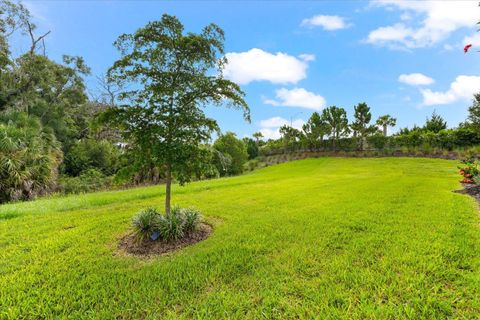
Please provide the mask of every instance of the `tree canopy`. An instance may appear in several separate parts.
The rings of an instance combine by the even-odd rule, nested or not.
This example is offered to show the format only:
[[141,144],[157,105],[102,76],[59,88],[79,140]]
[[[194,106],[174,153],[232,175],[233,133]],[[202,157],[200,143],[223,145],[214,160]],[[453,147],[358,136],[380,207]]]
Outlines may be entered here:
[[396,119],[387,114],[381,116],[377,119],[376,124],[381,127],[383,132],[384,136],[387,136],[387,131],[389,126],[393,128],[396,124]]
[[347,115],[345,109],[334,106],[330,106],[322,111],[322,117],[330,127],[330,135],[332,139],[333,144],[333,148],[336,152],[337,144],[338,140],[343,136],[347,136],[350,131],[348,126],[348,122]]
[[354,115],[355,119],[351,126],[351,127],[354,132],[354,136],[358,137],[359,147],[360,151],[364,149],[365,138],[372,134],[376,131],[376,127],[370,124],[371,118],[372,117],[369,106],[364,102],[354,105]]
[[305,138],[309,147],[313,149],[317,149],[322,142],[325,135],[329,135],[331,128],[327,121],[318,112],[314,112],[308,120],[303,126],[302,128],[305,133]]
[[447,124],[445,120],[434,110],[430,118],[427,118],[424,129],[431,132],[437,133],[447,128]]
[[208,105],[225,105],[242,110],[246,121],[250,119],[249,109],[244,99],[245,94],[237,84],[223,77],[222,71],[226,61],[224,54],[224,31],[215,24],[209,24],[199,33],[185,33],[183,25],[176,17],[164,14],[160,20],[149,23],[132,34],[122,34],[114,44],[121,53],[121,58],[109,69],[108,76],[111,81],[121,81],[131,85],[129,90],[122,91],[119,97],[123,103],[119,107],[110,108],[103,117],[122,128],[124,136],[142,150],[142,154],[164,169],[166,173],[166,195],[165,212],[170,214],[170,191],[172,179],[175,178],[182,184],[190,180],[193,172],[201,171],[207,162],[204,160],[210,156],[208,148],[203,146],[210,138],[211,134],[219,129],[216,121],[206,116],[202,108]]

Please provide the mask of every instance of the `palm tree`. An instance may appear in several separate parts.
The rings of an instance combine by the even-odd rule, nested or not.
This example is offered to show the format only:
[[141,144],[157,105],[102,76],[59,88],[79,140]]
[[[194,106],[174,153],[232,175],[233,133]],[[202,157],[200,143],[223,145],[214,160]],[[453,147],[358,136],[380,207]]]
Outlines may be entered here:
[[396,118],[394,118],[387,114],[379,117],[376,122],[377,125],[382,127],[384,136],[387,136],[387,129],[390,125],[390,127],[394,127],[396,124]]
[[39,119],[29,116],[24,113],[14,113],[12,114],[5,114],[0,116],[0,203],[13,200],[29,199],[46,192],[55,186],[57,175],[58,167],[62,159],[62,154],[60,145],[56,139],[53,131],[42,127]]
[[263,134],[260,132],[254,132],[252,136],[254,137],[257,144],[258,144],[260,139],[263,138]]

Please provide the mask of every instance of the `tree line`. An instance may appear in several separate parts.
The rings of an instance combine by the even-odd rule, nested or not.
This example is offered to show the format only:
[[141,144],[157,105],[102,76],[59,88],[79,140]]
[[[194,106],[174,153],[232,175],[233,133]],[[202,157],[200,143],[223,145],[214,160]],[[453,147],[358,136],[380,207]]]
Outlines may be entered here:
[[446,121],[434,110],[431,116],[426,119],[423,126],[415,125],[411,128],[402,128],[392,135],[388,134],[388,128],[396,126],[397,119],[387,114],[379,117],[373,123],[370,107],[364,102],[357,104],[354,108],[354,120],[349,124],[346,110],[340,107],[332,106],[326,108],[320,113],[314,112],[300,130],[284,124],[279,130],[281,137],[277,139],[269,139],[264,142],[261,132],[257,132],[252,136],[257,142],[258,154],[265,155],[302,151],[358,151],[373,150],[378,151],[421,148],[427,149],[431,148],[447,150],[452,150],[456,148],[466,148],[480,144],[480,95],[475,95],[472,106],[468,109],[468,118],[457,127],[448,129]]

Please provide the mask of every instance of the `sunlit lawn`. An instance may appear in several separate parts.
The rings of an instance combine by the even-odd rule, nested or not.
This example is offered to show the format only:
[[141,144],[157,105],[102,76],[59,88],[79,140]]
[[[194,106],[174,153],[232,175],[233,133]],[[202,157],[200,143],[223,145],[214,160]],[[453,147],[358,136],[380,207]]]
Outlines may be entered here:
[[215,230],[209,239],[168,256],[146,259],[126,256],[116,251],[117,239],[130,229],[132,215],[148,205],[162,208],[164,191],[161,186],[49,199],[0,207],[0,319],[73,318],[126,319],[195,318],[207,319],[230,318],[324,319],[335,318],[391,318],[478,318],[480,311],[480,235],[478,207],[472,198],[451,191],[459,188],[455,162],[429,159],[356,159],[326,158],[292,162],[263,169],[244,176],[193,183],[185,187],[174,186],[173,201],[183,206],[193,205],[201,209]]

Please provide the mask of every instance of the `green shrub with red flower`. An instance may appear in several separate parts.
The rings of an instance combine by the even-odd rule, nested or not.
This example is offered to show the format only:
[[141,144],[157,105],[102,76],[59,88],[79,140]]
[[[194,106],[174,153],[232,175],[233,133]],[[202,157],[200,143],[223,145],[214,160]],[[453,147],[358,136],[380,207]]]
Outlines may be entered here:
[[464,178],[459,182],[463,183],[468,184],[479,184],[480,182],[480,176],[479,163],[476,159],[472,158],[468,158],[461,161],[462,162],[462,166],[458,166],[460,175]]

